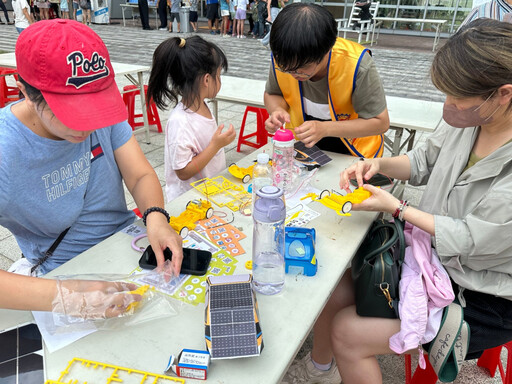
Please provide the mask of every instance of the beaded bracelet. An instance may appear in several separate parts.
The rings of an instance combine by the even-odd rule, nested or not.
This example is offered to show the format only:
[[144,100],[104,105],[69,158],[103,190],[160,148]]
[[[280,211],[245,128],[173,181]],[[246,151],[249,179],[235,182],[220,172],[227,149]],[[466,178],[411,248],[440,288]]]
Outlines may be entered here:
[[147,209],[144,213],[142,218],[144,226],[146,226],[146,223],[147,215],[153,212],[159,212],[166,216],[168,224],[170,221],[170,216],[166,210],[162,208],[158,207],[154,206],[156,207],[151,207]]
[[405,200],[402,208],[400,211],[398,218],[399,220],[403,221],[406,208],[408,207],[408,202],[409,201]]
[[399,220],[403,220],[404,213],[406,208],[408,207],[408,201],[406,200],[400,200],[400,202],[399,206],[392,215],[393,218],[398,218]]

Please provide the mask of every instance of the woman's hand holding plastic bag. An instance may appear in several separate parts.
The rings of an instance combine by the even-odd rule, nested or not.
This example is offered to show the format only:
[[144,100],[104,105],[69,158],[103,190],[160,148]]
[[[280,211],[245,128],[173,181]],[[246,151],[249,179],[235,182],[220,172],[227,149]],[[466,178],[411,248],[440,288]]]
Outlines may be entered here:
[[52,303],[52,312],[83,320],[88,320],[103,319],[123,316],[127,313],[126,309],[131,303],[141,301],[142,296],[130,292],[137,289],[137,285],[131,283],[88,280],[57,280],[57,290],[56,295]]

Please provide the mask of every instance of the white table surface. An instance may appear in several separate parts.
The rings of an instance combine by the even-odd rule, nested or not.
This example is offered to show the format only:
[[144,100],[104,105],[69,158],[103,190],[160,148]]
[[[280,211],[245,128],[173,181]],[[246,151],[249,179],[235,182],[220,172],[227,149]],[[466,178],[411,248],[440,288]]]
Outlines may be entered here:
[[[219,384],[278,383],[308,334],[326,301],[347,267],[376,214],[367,212],[354,212],[351,217],[342,217],[318,203],[312,202],[308,206],[323,214],[308,224],[317,230],[316,253],[319,265],[317,275],[313,277],[287,275],[283,292],[274,296],[257,295],[264,345],[264,349],[259,357],[212,361],[208,373],[208,382]],[[204,305],[195,306],[184,305],[179,315],[152,321],[141,325],[108,332],[97,332],[51,354],[46,351],[45,358],[47,378],[56,380],[71,358],[77,357],[161,374],[166,365],[170,354],[177,354],[184,348],[205,349],[204,328]],[[128,273],[136,267],[141,255],[130,247],[131,237],[123,233],[118,233],[56,269],[51,275],[82,273]],[[310,184],[320,189],[331,188],[339,189],[337,185],[340,170],[357,160],[348,156],[332,154],[333,161],[319,170]],[[248,273],[244,263],[251,258],[252,236],[252,219],[235,212],[235,226],[241,228],[247,237],[240,242],[247,253],[238,257],[236,273]],[[28,312],[2,310],[0,314],[0,329],[5,329],[30,320],[31,316]],[[199,192],[191,190],[166,207],[171,215],[178,215],[192,198],[202,197]],[[251,154],[238,163],[246,167],[256,158],[256,154]],[[186,383],[204,383],[187,378]],[[225,172],[224,175],[233,181],[237,181]]]
[[401,97],[386,96],[387,107],[390,118],[390,125],[393,127],[399,127],[419,131],[432,132],[436,129],[442,118],[443,108],[443,103],[414,99],[409,99]]
[[[144,85],[143,80],[143,74],[151,69],[149,66],[131,64],[115,62],[111,62],[115,75],[123,75],[130,80],[133,84],[138,86],[141,91],[141,95],[143,95],[143,89]],[[150,144],[149,132],[149,128],[147,116],[147,109],[142,107],[145,103],[145,97],[140,97],[140,106],[143,114],[144,126],[134,132],[145,132],[145,141]],[[13,52],[0,54],[0,66],[15,68],[17,67],[15,53]]]

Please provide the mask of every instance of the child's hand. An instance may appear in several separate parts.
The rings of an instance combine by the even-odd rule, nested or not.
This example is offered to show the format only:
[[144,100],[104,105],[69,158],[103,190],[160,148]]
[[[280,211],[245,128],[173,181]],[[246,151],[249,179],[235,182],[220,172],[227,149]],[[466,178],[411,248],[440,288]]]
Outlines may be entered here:
[[236,137],[236,133],[232,124],[230,124],[228,129],[223,132],[224,124],[221,124],[217,129],[212,138],[211,141],[214,146],[220,150],[222,148],[234,141]]

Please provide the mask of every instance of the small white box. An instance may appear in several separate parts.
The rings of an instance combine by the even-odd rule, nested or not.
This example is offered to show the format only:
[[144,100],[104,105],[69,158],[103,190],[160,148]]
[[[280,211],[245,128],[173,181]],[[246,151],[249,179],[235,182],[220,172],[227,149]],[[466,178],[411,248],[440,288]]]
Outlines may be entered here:
[[182,377],[195,379],[206,380],[207,376],[207,372],[210,360],[210,355],[207,351],[187,349],[183,349],[180,353],[177,358],[173,355],[170,356],[169,362],[166,371],[167,375],[172,370],[177,376]]

